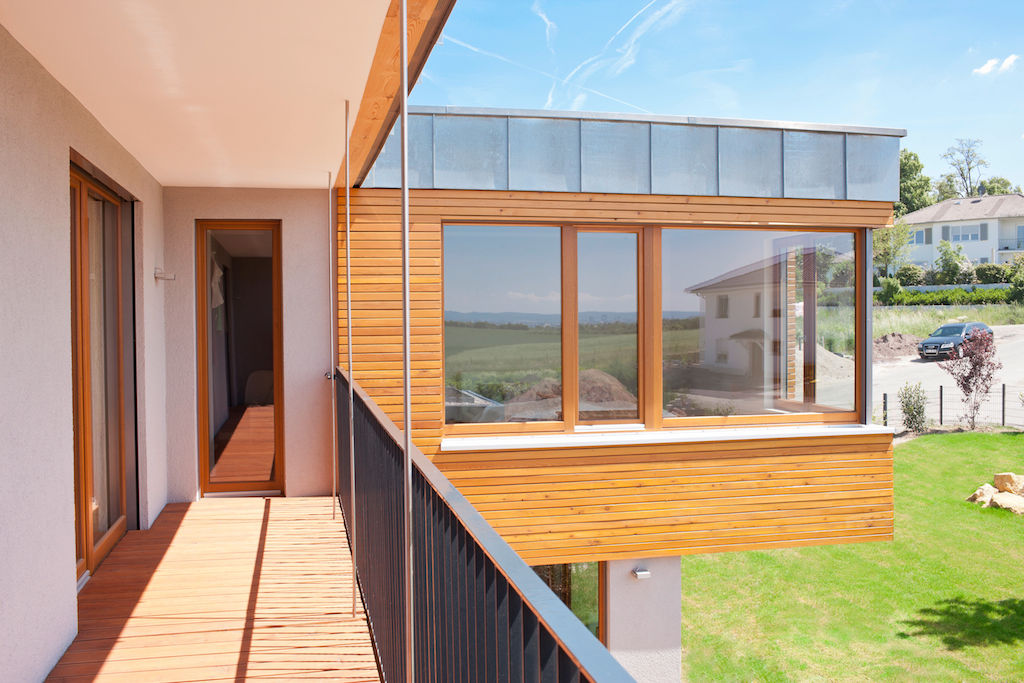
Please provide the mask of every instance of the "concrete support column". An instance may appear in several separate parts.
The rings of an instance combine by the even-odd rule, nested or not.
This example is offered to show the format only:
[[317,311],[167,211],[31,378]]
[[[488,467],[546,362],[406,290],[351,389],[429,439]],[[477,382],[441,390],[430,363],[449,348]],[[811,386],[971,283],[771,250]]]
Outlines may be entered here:
[[[605,582],[607,647],[620,663],[639,681],[650,683],[678,683],[682,677],[681,652],[681,562],[679,556],[670,557],[614,561],[608,561]],[[635,568],[642,577],[645,569],[649,574],[648,578],[637,578],[634,574]]]

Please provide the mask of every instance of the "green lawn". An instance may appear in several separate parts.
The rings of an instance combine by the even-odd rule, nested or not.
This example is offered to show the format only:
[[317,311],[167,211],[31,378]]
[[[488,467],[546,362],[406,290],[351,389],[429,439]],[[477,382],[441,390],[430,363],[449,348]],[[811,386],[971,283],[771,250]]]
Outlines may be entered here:
[[927,435],[895,448],[896,527],[895,542],[683,557],[683,658],[684,672],[691,680],[1024,680],[1024,519],[1002,510],[983,509],[963,499],[998,471],[1024,472],[1024,433]]

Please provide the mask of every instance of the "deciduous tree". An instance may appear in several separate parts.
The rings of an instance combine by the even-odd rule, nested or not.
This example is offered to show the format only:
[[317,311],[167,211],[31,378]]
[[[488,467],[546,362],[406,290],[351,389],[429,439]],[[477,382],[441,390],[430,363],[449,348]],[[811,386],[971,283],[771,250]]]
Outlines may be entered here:
[[1023,192],[1020,185],[1013,186],[1009,180],[1004,177],[995,176],[987,179],[979,183],[979,193],[990,195],[1003,195]]
[[978,414],[995,380],[996,373],[1002,368],[1002,364],[996,359],[994,339],[991,334],[976,332],[973,336],[963,341],[956,356],[949,360],[939,363],[939,367],[950,374],[961,392],[965,411],[964,419],[969,429],[975,429]]
[[988,162],[980,155],[981,140],[975,139],[958,139],[956,145],[949,147],[942,156],[954,170],[952,174],[958,197],[965,197],[977,196],[981,170],[984,167],[988,166]]
[[872,239],[874,266],[882,277],[886,277],[903,263],[910,248],[910,242],[913,232],[909,225],[898,219],[893,226],[876,230],[873,234]]
[[900,150],[899,160],[900,164],[900,199],[895,205],[895,216],[898,218],[906,214],[925,207],[933,203],[932,196],[930,195],[931,181],[929,177],[923,174],[923,164],[917,154],[909,150]]
[[957,191],[955,178],[953,174],[949,173],[942,176],[934,182],[933,193],[933,198],[935,202],[939,202],[960,196]]

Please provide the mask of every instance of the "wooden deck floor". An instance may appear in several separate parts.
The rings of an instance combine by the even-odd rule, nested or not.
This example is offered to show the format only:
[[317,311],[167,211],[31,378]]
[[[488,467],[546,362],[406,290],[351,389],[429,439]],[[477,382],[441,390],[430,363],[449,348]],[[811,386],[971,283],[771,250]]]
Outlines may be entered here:
[[317,498],[248,498],[204,499],[196,503],[168,505],[150,531],[129,532],[79,594],[79,634],[50,675],[50,680],[150,681],[245,680],[259,678],[297,679],[316,678],[349,681],[379,681],[366,621],[360,603],[356,619],[351,617],[351,562],[340,514],[332,521],[330,497]]
[[[274,405],[266,406],[248,406],[235,409],[240,413],[232,416],[232,425],[222,443],[218,443],[215,449],[217,459],[210,473],[210,483],[253,482],[270,481],[273,477],[275,442]],[[222,441],[222,434],[218,434],[216,441]]]

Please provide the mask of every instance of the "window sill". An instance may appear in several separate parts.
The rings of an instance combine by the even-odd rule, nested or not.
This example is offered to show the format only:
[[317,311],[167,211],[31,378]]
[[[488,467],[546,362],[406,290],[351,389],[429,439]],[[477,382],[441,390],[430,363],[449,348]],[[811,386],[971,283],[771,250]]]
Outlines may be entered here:
[[748,440],[893,434],[893,428],[874,425],[850,424],[833,425],[791,425],[726,428],[672,429],[624,432],[620,430],[586,431],[569,434],[530,434],[470,437],[448,437],[441,439],[440,452],[494,451],[662,444],[697,442],[743,441]]

